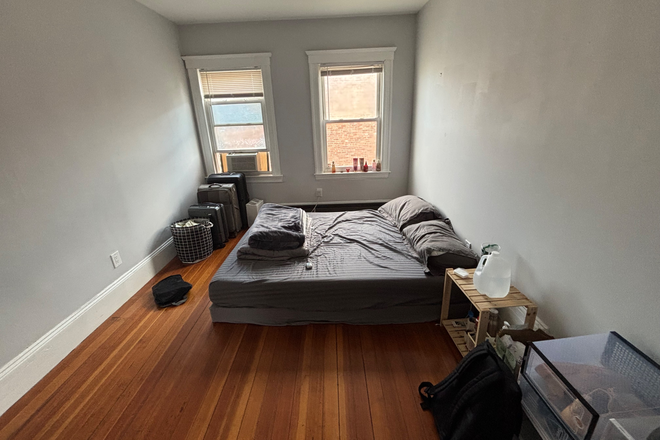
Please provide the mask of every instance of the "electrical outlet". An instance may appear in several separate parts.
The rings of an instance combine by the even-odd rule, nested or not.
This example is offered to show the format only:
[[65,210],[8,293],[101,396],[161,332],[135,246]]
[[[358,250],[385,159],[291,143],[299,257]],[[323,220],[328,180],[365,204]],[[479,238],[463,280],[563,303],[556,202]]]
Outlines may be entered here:
[[120,256],[119,251],[114,251],[110,256],[111,259],[114,267],[115,268],[119,267],[122,263],[122,260]]
[[472,245],[471,242],[466,239],[464,240],[466,245],[469,249],[472,249]]
[[316,188],[316,197],[322,197],[323,190],[321,189],[323,188]]

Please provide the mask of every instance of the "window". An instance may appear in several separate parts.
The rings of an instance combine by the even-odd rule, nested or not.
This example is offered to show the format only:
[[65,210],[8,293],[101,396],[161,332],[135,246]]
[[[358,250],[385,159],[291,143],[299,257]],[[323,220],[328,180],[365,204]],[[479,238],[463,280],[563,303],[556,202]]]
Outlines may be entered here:
[[203,148],[205,164],[207,173],[227,171],[242,171],[251,179],[281,181],[270,76],[270,54],[249,54],[247,55],[194,56],[184,57],[188,72],[195,105],[195,112]]
[[[389,172],[389,152],[392,60],[395,48],[316,51],[308,51],[314,116],[314,135],[316,170],[317,179],[336,177],[386,177]],[[381,163],[381,172],[354,174],[353,158],[364,158],[371,170],[374,161]],[[330,165],[334,162],[337,172],[332,174]],[[341,172],[350,169],[348,174]]]

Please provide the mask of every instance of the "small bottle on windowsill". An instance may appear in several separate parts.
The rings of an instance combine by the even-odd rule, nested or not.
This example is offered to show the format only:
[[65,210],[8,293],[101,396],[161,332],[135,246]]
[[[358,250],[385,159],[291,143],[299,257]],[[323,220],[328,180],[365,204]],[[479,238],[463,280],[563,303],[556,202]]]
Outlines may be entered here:
[[380,172],[381,170],[381,163],[379,159],[376,164],[376,171]]
[[375,158],[372,163],[371,171],[376,171],[377,166]]
[[332,173],[336,173],[336,168],[335,163],[336,162],[332,161],[331,170]]

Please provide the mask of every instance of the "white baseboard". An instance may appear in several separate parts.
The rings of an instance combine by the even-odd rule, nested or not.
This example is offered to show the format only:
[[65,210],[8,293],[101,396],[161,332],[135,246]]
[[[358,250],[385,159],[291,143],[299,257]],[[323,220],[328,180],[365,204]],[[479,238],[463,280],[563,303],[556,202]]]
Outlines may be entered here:
[[392,199],[378,199],[376,200],[359,200],[337,201],[331,201],[325,202],[321,201],[317,202],[300,202],[282,203],[278,203],[286,206],[292,206],[290,205],[299,206],[309,206],[318,205],[329,205],[352,204],[362,204],[383,203],[387,203]]
[[171,237],[145,258],[51,330],[0,369],[0,416],[6,411],[109,317],[163,268],[176,254]]
[[[500,313],[501,319],[508,321],[512,325],[520,325],[525,322],[526,314],[526,308],[521,306],[519,307],[511,307],[499,309]],[[544,331],[548,332],[549,328],[541,319],[537,317],[535,321],[534,329],[540,329]]]

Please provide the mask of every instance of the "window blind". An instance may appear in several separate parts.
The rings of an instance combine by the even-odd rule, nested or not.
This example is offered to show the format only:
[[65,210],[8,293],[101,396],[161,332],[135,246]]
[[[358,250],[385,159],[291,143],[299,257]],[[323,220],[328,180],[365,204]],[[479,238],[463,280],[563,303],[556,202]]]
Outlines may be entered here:
[[379,73],[383,72],[383,64],[376,64],[375,65],[353,66],[322,66],[320,69],[320,73],[322,77],[327,76],[352,75],[361,74]]
[[262,74],[261,69],[253,69],[251,70],[219,71],[200,71],[200,80],[205,98],[259,97],[264,97]]

